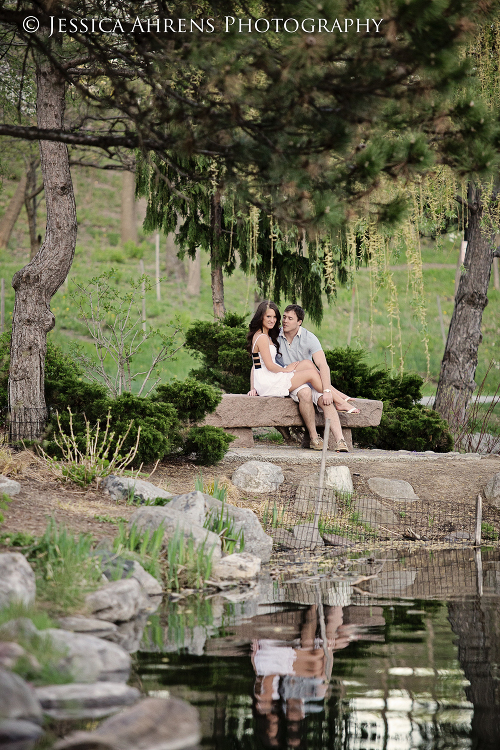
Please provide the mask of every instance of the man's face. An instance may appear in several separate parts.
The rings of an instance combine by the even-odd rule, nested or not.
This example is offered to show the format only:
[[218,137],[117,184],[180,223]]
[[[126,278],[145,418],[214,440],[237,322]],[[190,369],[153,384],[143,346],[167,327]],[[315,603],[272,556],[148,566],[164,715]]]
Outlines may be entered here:
[[287,311],[289,312],[284,312],[282,320],[282,325],[284,333],[290,333],[294,335],[297,333],[302,323],[298,318],[296,314],[293,310]]

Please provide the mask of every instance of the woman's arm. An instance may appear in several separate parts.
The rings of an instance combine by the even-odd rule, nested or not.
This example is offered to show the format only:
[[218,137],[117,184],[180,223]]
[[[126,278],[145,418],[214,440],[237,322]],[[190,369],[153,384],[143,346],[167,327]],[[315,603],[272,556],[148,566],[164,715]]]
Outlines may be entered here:
[[246,394],[249,396],[257,396],[258,394],[254,387],[254,381],[253,383],[254,377],[254,369],[253,366],[250,372],[250,391]]

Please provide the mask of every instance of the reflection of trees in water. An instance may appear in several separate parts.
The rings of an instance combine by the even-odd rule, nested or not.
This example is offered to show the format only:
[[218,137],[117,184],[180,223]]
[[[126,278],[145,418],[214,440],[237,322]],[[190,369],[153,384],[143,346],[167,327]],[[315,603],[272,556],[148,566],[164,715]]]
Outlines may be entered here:
[[467,696],[474,706],[474,712],[472,722],[472,750],[498,750],[500,746],[500,602],[498,597],[479,597],[448,603],[449,621],[454,632],[458,637],[458,657],[462,668],[471,685],[465,689]]

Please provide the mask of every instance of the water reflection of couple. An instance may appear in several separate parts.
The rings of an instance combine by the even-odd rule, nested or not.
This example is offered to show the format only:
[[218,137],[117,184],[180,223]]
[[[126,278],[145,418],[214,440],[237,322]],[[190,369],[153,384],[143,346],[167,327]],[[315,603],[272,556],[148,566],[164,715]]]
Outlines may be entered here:
[[250,324],[247,339],[247,347],[253,358],[250,395],[269,396],[290,396],[299,403],[299,408],[310,437],[310,448],[317,450],[322,450],[322,439],[317,435],[314,405],[324,412],[326,418],[330,419],[330,426],[336,442],[336,451],[348,452],[337,412],[359,413],[358,409],[349,404],[352,398],[334,388],[330,382],[330,371],[320,343],[316,336],[302,327],[305,312],[299,305],[290,305],[285,309],[282,328],[280,328],[281,314],[274,302],[264,301],[259,305]]
[[254,705],[257,716],[262,718],[261,735],[265,745],[271,747],[284,747],[284,738],[280,737],[280,717],[284,717],[286,725],[286,746],[300,747],[301,722],[307,714],[316,713],[323,710],[323,704],[332,672],[334,651],[345,648],[356,636],[356,626],[343,624],[343,611],[341,606],[330,606],[323,609],[321,605],[313,605],[305,612],[300,634],[300,644],[294,647],[280,642],[266,639],[254,640],[252,646],[252,662],[256,675],[254,694]]

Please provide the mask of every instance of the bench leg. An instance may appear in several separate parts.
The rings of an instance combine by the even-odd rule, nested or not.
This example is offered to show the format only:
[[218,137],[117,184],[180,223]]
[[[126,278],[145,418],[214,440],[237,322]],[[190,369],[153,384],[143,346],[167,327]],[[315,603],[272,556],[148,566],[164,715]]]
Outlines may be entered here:
[[234,447],[254,447],[254,442],[253,433],[251,428],[224,428],[226,433],[230,434],[236,437],[236,440],[231,443],[229,447],[229,450]]
[[[352,431],[350,428],[342,427],[342,430],[346,444],[350,452],[353,450],[352,435]],[[336,441],[332,433],[330,431],[329,438],[329,443],[328,447],[330,451],[335,451]]]

